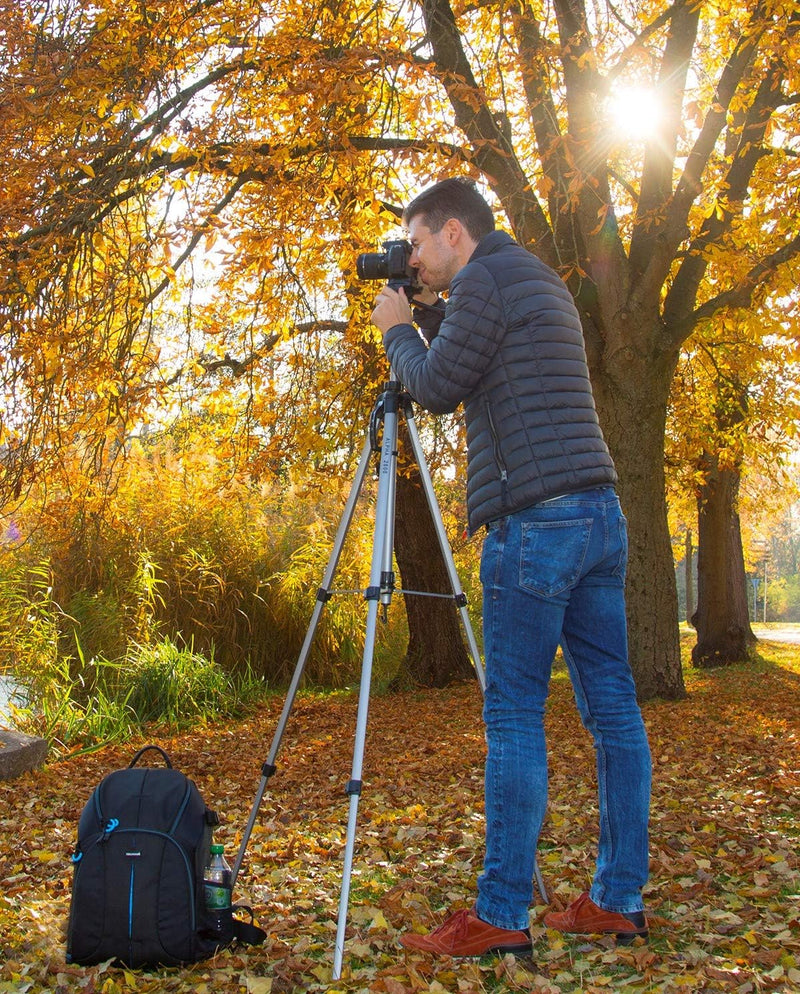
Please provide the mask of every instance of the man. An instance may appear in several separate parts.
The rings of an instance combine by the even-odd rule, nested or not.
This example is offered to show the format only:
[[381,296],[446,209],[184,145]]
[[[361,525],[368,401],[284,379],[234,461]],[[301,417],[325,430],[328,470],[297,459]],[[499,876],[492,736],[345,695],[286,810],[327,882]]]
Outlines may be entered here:
[[[596,751],[600,820],[599,852],[592,886],[563,912],[547,914],[544,924],[564,932],[616,934],[623,941],[648,934],[641,894],[648,875],[647,831],[651,773],[650,754],[627,657],[624,581],[627,553],[626,525],[614,488],[616,474],[596,417],[578,313],[563,280],[552,270],[494,226],[493,212],[471,183],[447,179],[418,195],[403,214],[413,252],[410,261],[424,286],[414,315],[429,344],[416,331],[406,293],[386,287],[378,295],[371,319],[381,331],[391,367],[418,404],[435,413],[451,412],[464,403],[468,449],[467,500],[470,531],[486,528],[481,564],[486,682],[484,713],[488,749],[485,774],[486,852],[474,908],[455,913],[429,935],[405,934],[401,941],[406,948],[456,956],[531,952],[529,920],[535,853],[547,800],[547,765],[543,718],[552,662],[560,643],[583,721],[592,734]],[[437,293],[448,291],[446,310],[429,309]]]

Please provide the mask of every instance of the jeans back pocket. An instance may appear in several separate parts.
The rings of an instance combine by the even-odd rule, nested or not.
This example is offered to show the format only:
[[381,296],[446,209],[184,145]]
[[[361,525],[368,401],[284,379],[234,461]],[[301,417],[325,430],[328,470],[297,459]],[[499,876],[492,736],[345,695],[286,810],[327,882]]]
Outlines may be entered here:
[[551,597],[574,586],[582,574],[590,541],[593,522],[590,518],[556,521],[522,522],[519,575],[520,586],[544,597]]

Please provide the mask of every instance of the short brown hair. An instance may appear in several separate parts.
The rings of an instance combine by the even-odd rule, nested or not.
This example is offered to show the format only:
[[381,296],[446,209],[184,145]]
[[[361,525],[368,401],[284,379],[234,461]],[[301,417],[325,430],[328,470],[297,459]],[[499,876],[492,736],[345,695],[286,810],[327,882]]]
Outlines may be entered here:
[[462,223],[471,237],[477,242],[495,228],[494,215],[489,205],[477,190],[473,181],[467,179],[454,178],[444,180],[425,190],[414,198],[405,209],[402,220],[407,224],[416,216],[423,216],[425,222],[432,232],[437,233],[449,219],[455,218]]

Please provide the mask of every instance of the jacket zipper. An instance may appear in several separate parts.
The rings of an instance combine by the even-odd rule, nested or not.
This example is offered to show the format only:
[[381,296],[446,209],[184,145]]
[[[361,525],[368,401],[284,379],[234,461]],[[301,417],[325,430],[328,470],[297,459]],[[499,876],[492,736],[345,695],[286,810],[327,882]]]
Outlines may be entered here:
[[493,445],[493,449],[496,463],[499,469],[499,473],[501,486],[501,495],[504,503],[508,503],[508,473],[501,453],[499,436],[494,423],[490,406],[487,399],[485,403],[486,414]]

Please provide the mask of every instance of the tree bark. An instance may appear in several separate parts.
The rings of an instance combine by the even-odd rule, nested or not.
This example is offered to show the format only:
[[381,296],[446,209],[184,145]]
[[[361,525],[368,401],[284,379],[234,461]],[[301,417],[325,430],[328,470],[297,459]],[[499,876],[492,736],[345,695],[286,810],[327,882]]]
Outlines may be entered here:
[[618,489],[622,506],[628,521],[629,555],[626,589],[630,661],[640,701],[654,698],[679,699],[685,696],[680,654],[677,589],[666,505],[663,448],[668,394],[674,370],[675,356],[628,352],[616,355],[610,365],[599,355],[590,363],[597,410],[619,477]]
[[747,658],[749,648],[756,640],[750,625],[741,533],[737,504],[740,478],[739,469],[720,469],[715,457],[706,453],[703,463],[706,479],[698,500],[698,607],[693,619],[698,639],[692,651],[692,664],[700,668],[709,668],[733,663]]
[[[424,687],[442,687],[456,680],[475,678],[475,672],[466,649],[456,606],[453,600],[440,597],[427,597],[409,593],[404,596],[408,621],[409,641],[402,669],[403,677]],[[404,590],[452,594],[452,589],[418,468],[401,456],[408,441],[403,422],[399,429],[401,464],[397,477],[395,528],[395,554]]]

